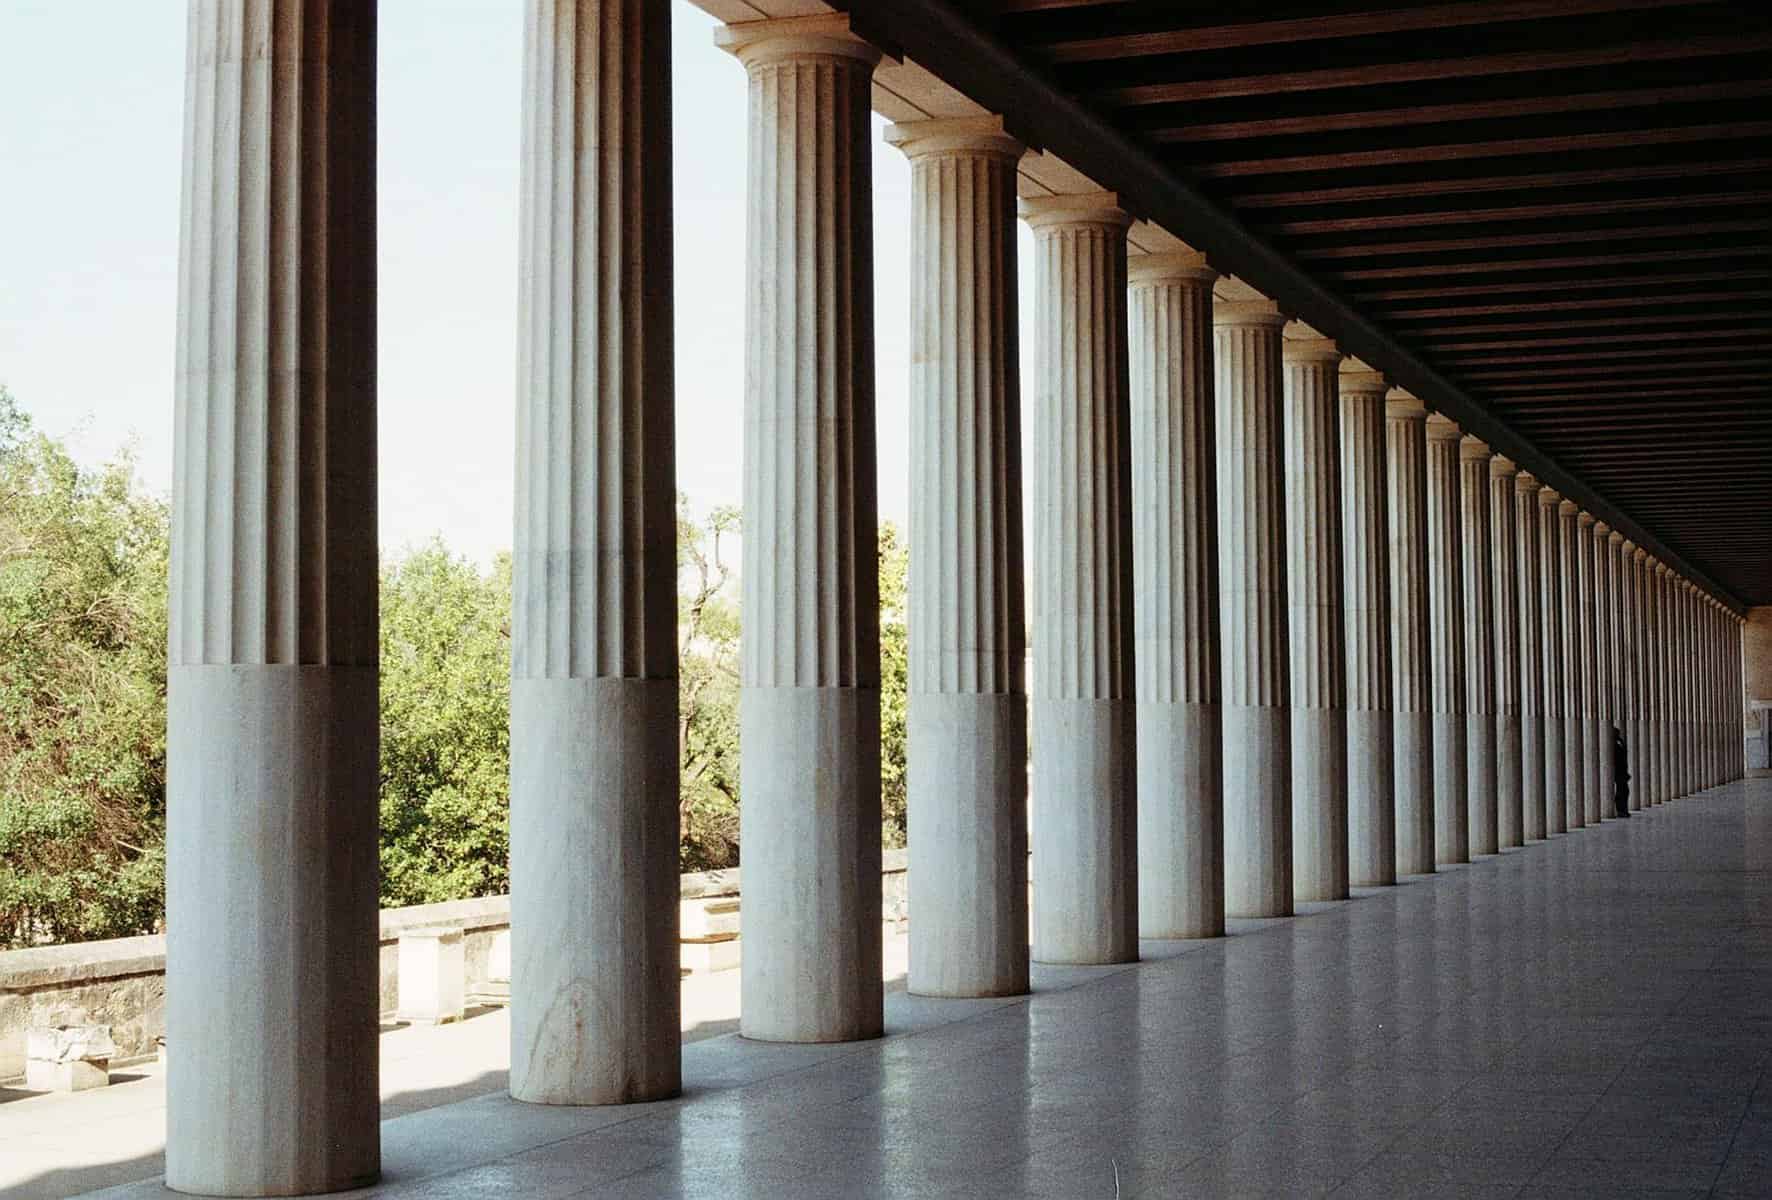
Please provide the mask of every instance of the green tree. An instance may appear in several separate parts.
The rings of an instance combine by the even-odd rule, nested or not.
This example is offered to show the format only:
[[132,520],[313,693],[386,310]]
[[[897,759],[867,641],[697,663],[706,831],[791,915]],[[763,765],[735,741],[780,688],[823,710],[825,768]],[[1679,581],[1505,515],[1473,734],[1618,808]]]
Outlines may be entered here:
[[886,848],[898,848],[906,845],[908,657],[907,605],[908,545],[896,526],[886,521],[879,526],[878,543],[881,668],[881,711],[882,839]]
[[166,610],[168,515],[165,503],[140,488],[129,452],[95,470],[81,469],[57,441],[37,433],[11,396],[0,388],[0,945],[22,945],[131,935],[153,931],[163,911],[165,790]]
[[500,555],[489,572],[452,553],[438,539],[383,568],[381,578],[381,828],[382,904],[388,907],[498,894],[508,889],[510,648],[511,574],[509,555]]
[[738,864],[739,730],[738,716],[740,620],[730,555],[741,524],[738,508],[716,507],[699,523],[690,516],[686,499],[679,496],[677,516],[680,808],[681,831],[680,862],[685,871],[716,869]]

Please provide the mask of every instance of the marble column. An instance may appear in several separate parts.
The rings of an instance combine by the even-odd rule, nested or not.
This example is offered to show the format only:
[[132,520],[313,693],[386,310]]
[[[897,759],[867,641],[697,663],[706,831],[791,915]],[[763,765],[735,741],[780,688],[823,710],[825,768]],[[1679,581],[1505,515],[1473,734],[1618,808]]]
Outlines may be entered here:
[[1547,835],[1545,803],[1544,628],[1541,603],[1542,567],[1539,539],[1539,482],[1531,473],[1522,471],[1515,477],[1515,555],[1517,570],[1516,608],[1519,627],[1519,652],[1515,665],[1519,710],[1520,762],[1523,841],[1543,840]]
[[1129,353],[1131,396],[1135,661],[1137,702],[1139,924],[1141,936],[1152,938],[1211,937],[1224,933],[1224,850],[1217,486],[1211,308],[1214,273],[1197,253],[1143,255],[1129,261]]
[[1427,510],[1432,673],[1436,863],[1469,862],[1466,657],[1465,640],[1462,516],[1459,427],[1437,412],[1427,417]]
[[1544,737],[1544,794],[1547,836],[1567,832],[1566,723],[1567,688],[1565,620],[1561,542],[1560,495],[1548,486],[1539,491],[1540,605],[1543,644],[1541,694]]
[[1357,886],[1387,885],[1396,882],[1397,858],[1392,640],[1393,631],[1387,445],[1386,387],[1382,376],[1353,358],[1341,363],[1340,379],[1342,515],[1347,675],[1347,745],[1350,883]]
[[1597,701],[1598,678],[1593,538],[1594,516],[1582,510],[1577,517],[1575,536],[1575,577],[1578,594],[1577,619],[1580,732],[1581,741],[1579,753],[1583,822],[1589,826],[1600,822],[1599,782],[1599,717]]
[[1022,213],[1034,231],[1037,260],[1037,359],[1032,436],[1032,570],[1031,805],[1033,958],[1052,963],[1117,963],[1137,960],[1137,775],[1134,701],[1126,239],[1130,219],[1110,193],[1022,201]]
[[1621,549],[1621,627],[1624,634],[1621,679],[1620,727],[1626,739],[1630,811],[1641,809],[1645,782],[1641,759],[1642,701],[1643,680],[1641,659],[1643,644],[1640,580],[1643,551],[1628,539]]
[[1628,669],[1625,660],[1625,649],[1622,550],[1624,536],[1615,529],[1608,532],[1604,552],[1608,647],[1607,704],[1608,726],[1604,733],[1604,749],[1607,768],[1605,804],[1611,807],[1615,783],[1612,748],[1613,730],[1623,736],[1625,720],[1623,714],[1624,692]]
[[515,1099],[556,1104],[608,1104],[664,1098],[680,1089],[678,909],[679,835],[671,222],[669,14],[639,0],[533,0],[526,13],[520,235],[516,498],[513,571],[510,830],[512,953],[510,1092]]
[[1284,320],[1271,300],[1215,300],[1213,311],[1218,484],[1224,748],[1225,884],[1227,915],[1255,917],[1287,916],[1293,912],[1290,721],[1281,334]]
[[1498,852],[1497,676],[1490,499],[1491,485],[1490,448],[1478,438],[1467,436],[1461,440],[1463,615],[1465,625],[1467,749],[1467,793],[1468,851],[1473,856]]
[[1689,581],[1682,579],[1681,608],[1681,643],[1684,661],[1692,665],[1692,669],[1682,672],[1680,676],[1682,727],[1682,784],[1684,795],[1700,790],[1697,768],[1698,733],[1696,705],[1699,661],[1696,634],[1697,587]]
[[1402,388],[1392,388],[1385,397],[1392,671],[1393,689],[1396,874],[1400,875],[1432,873],[1435,867],[1434,726],[1427,512],[1427,475],[1426,410],[1421,401]]
[[1603,521],[1594,521],[1590,550],[1593,557],[1593,749],[1597,770],[1594,821],[1604,821],[1613,815],[1613,595],[1607,564],[1611,559],[1607,545],[1614,528]]
[[1499,454],[1490,461],[1490,512],[1492,601],[1495,671],[1495,801],[1497,808],[1497,843],[1500,848],[1524,845],[1520,655],[1519,560],[1515,513],[1517,465]]
[[183,1192],[251,1196],[321,1193],[371,1184],[379,1175],[378,1000],[378,676],[376,438],[376,4],[335,0],[194,0],[189,10],[176,359],[167,732],[167,1185]]
[[1659,585],[1659,565],[1653,557],[1645,554],[1641,575],[1644,619],[1644,648],[1643,729],[1640,741],[1644,787],[1643,806],[1647,808],[1661,803],[1661,754],[1660,686],[1661,674],[1660,652],[1663,642],[1661,623]]
[[726,25],[717,40],[744,63],[749,81],[747,304],[740,736],[745,893],[741,914],[741,1033],[749,1038],[787,1042],[834,1042],[878,1036],[882,1032],[879,660],[872,280],[870,85],[879,51],[850,34],[845,17]]
[[895,124],[886,135],[910,160],[912,197],[910,444],[908,777],[909,907],[921,914],[909,938],[908,990],[916,994],[957,997],[1014,995],[1028,991],[1028,893],[1026,633],[1023,573],[1017,292],[1016,165],[1024,149],[992,117]]
[[1672,630],[1670,606],[1670,570],[1657,560],[1654,567],[1653,600],[1656,632],[1654,651],[1654,754],[1655,802],[1660,805],[1674,798],[1671,775],[1670,668],[1678,663],[1670,654]]
[[1559,506],[1560,585],[1562,608],[1562,641],[1564,696],[1564,795],[1567,829],[1580,829],[1587,823],[1584,768],[1587,744],[1585,710],[1584,674],[1586,660],[1582,650],[1585,628],[1582,611],[1579,561],[1583,544],[1578,523],[1580,509],[1572,501],[1564,500]]
[[1348,733],[1346,710],[1345,615],[1343,609],[1341,478],[1338,378],[1340,355],[1333,343],[1292,322],[1283,337],[1288,619],[1290,637],[1294,894],[1296,901],[1340,900],[1348,897]]

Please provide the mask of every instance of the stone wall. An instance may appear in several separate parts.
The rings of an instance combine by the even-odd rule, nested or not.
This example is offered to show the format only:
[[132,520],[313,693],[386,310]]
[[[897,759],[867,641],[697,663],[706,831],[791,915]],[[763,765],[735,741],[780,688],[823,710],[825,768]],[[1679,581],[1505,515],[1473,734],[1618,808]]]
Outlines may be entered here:
[[[159,935],[0,952],[0,1081],[16,1080],[24,1074],[25,1030],[31,1026],[61,1024],[102,1024],[110,1026],[119,1051],[118,1065],[152,1057],[164,1028],[165,938]],[[434,925],[458,925],[463,929],[468,995],[497,995],[508,961],[508,948],[499,944],[509,929],[509,897],[496,897],[384,910],[380,922],[381,1009],[385,1018],[396,1010],[398,987],[398,941],[402,931]],[[739,869],[681,876],[684,929],[707,924],[695,920],[696,910],[715,905],[728,913],[740,892]],[[885,852],[882,881],[884,915],[887,924],[902,925],[907,919],[906,856],[903,850]],[[699,960],[686,955],[685,964]]]

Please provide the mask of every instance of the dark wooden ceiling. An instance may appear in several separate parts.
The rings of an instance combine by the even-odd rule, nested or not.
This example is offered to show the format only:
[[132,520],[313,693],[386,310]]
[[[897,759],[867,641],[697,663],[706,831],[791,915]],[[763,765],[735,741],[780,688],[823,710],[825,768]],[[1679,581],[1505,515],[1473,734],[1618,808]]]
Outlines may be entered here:
[[1199,3],[1170,0],[978,0],[963,4],[986,33],[1152,153],[1556,460],[1749,604],[1772,600],[1772,4],[1612,0],[1485,0],[1461,3]]

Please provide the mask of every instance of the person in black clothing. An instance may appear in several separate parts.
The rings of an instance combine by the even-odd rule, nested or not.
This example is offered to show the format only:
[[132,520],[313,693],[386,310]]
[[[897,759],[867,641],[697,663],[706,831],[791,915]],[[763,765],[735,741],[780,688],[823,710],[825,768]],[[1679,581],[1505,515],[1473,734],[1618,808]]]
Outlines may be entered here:
[[1629,786],[1628,753],[1625,740],[1617,727],[1613,726],[1611,730],[1615,812],[1618,817],[1628,818],[1630,814],[1629,809]]

